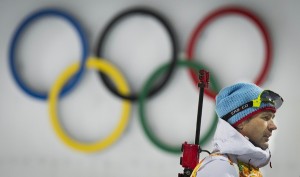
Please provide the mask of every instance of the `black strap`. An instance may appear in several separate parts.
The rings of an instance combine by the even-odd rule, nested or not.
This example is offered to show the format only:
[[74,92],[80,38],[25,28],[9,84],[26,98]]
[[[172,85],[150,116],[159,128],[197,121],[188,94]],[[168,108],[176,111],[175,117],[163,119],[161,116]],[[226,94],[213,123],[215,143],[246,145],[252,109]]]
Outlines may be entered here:
[[227,120],[236,114],[244,110],[253,106],[253,102],[251,101],[249,102],[246,103],[246,104],[239,106],[241,107],[236,108],[220,118],[224,119],[222,120],[229,121]]

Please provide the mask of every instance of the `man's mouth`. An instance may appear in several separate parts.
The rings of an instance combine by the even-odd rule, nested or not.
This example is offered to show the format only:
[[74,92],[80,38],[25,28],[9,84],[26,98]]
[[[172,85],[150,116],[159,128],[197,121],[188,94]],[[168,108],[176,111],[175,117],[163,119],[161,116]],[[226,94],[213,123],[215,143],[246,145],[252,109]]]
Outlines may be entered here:
[[266,142],[270,141],[269,140],[269,137],[264,137],[266,138]]
[[268,134],[263,136],[265,137],[267,142],[269,141],[269,139],[272,135],[273,134]]
[[272,133],[268,134],[266,134],[263,136],[268,138],[272,136]]

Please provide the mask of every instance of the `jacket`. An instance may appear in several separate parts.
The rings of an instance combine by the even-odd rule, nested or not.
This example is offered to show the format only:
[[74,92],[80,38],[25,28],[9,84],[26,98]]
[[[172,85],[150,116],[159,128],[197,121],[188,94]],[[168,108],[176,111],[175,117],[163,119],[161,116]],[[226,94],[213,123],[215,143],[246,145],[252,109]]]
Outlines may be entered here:
[[203,160],[199,169],[196,176],[199,177],[239,177],[239,170],[241,170],[240,163],[248,164],[257,169],[266,165],[269,163],[271,156],[269,149],[263,150],[260,148],[253,145],[248,139],[240,133],[227,122],[222,119],[219,119],[216,131],[214,136],[213,143],[213,150],[212,154],[216,154],[207,157]]

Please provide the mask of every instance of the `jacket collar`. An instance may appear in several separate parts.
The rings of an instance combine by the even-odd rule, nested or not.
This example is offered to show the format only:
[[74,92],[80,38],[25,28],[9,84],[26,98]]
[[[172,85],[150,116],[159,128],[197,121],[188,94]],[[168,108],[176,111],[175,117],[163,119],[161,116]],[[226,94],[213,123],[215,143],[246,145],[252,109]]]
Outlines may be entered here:
[[271,156],[269,149],[263,150],[260,148],[255,146],[249,141],[247,137],[246,137],[241,134],[227,122],[222,119],[219,119],[218,123],[213,142],[213,152],[218,152],[223,154],[227,154],[234,158],[234,162],[238,160],[251,165],[258,168],[265,166],[270,160]]

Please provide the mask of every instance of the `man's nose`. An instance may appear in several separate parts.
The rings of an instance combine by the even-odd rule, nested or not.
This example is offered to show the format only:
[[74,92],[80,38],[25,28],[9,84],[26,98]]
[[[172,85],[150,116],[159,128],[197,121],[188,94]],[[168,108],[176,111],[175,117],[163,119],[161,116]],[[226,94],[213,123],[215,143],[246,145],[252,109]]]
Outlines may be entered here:
[[268,129],[271,130],[276,130],[277,128],[277,127],[274,122],[273,119],[269,121],[268,125]]

